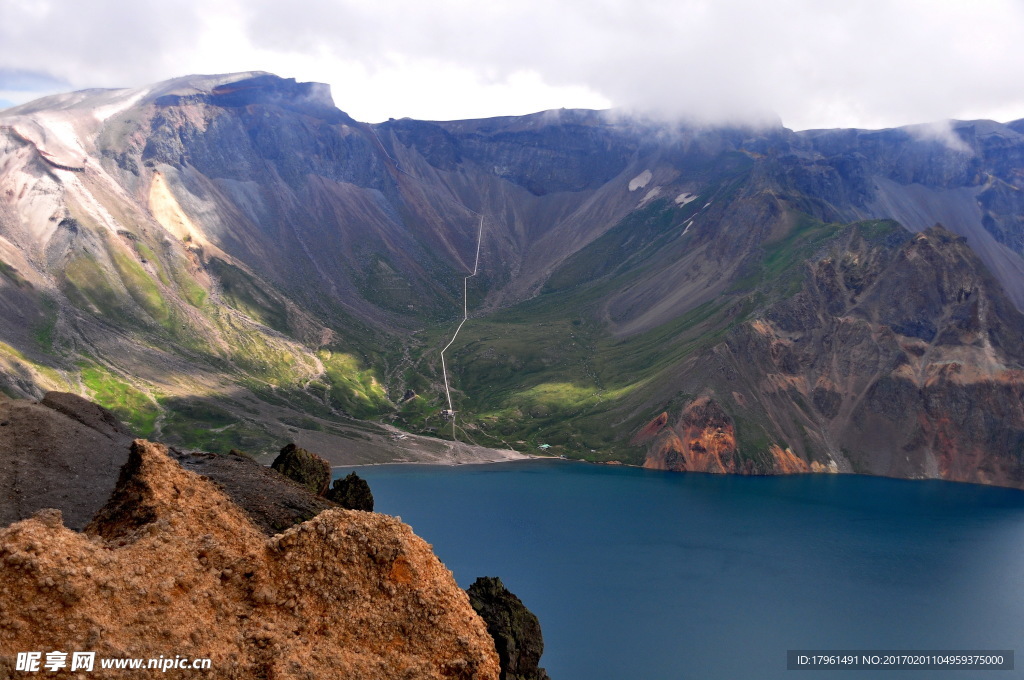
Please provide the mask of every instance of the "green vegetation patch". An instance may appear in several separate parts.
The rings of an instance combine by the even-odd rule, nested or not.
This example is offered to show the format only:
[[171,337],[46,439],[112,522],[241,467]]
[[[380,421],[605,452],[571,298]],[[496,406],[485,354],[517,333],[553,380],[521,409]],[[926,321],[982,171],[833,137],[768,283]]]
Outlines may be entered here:
[[271,342],[266,338],[257,333],[235,334],[231,357],[234,364],[250,375],[257,377],[275,387],[287,387],[297,384],[306,373],[303,366],[307,357]]
[[402,426],[408,429],[422,431],[428,427],[430,422],[437,422],[437,416],[441,408],[438,404],[433,404],[422,396],[418,395],[401,403],[395,421]]
[[174,280],[180,292],[187,302],[194,307],[201,309],[206,301],[208,296],[207,291],[186,271],[180,268],[175,267],[172,270]]
[[643,260],[651,246],[656,246],[662,236],[675,234],[680,226],[696,212],[703,201],[698,200],[678,209],[668,200],[655,200],[645,207],[628,215],[621,222],[577,253],[569,258],[554,272],[545,285],[544,292],[552,292],[569,288],[598,279],[636,264],[633,259]]
[[908,240],[912,236],[898,221],[887,219],[868,220],[851,224],[849,228],[854,230],[868,242],[888,242],[893,241],[897,243]]
[[55,331],[58,314],[58,303],[51,297],[45,294],[40,296],[40,302],[43,313],[43,319],[34,329],[33,336],[40,349],[49,354],[53,353],[54,349]]
[[777,443],[761,423],[756,422],[748,417],[732,414],[737,439],[738,453],[741,458],[751,460],[756,464],[770,468],[774,460],[769,451],[771,444]]
[[325,429],[323,425],[318,421],[308,417],[302,416],[298,416],[292,417],[287,416],[283,417],[279,417],[278,421],[285,425],[296,428],[314,431],[321,431]]
[[[602,297],[604,287],[618,284],[624,276],[616,275],[597,283],[549,293],[466,324],[448,356],[453,401],[460,414],[460,431],[452,432],[452,426],[439,418],[438,410],[444,405],[444,391],[419,389],[424,404],[402,405],[399,422],[413,429],[436,431],[439,436],[534,452],[545,443],[552,454],[597,461],[639,462],[641,451],[627,445],[625,433],[636,427],[647,415],[640,405],[649,386],[665,379],[682,361],[718,341],[752,309],[734,298],[701,305],[668,324],[628,338],[612,338],[593,317],[591,296]],[[429,350],[420,361],[437,362],[437,351],[450,331],[432,330],[426,339]]]
[[95,308],[99,313],[115,321],[126,321],[123,300],[100,266],[92,256],[86,254],[74,258],[65,268],[65,275],[68,285],[65,291],[72,303],[83,309]]
[[[17,349],[0,341],[0,355],[6,355],[22,366],[26,372],[24,376],[45,389],[55,389],[68,390],[72,387],[67,380],[53,367],[38,363],[30,359]],[[35,376],[31,375],[32,371],[46,381],[41,383]]]
[[635,383],[610,391],[601,390],[595,387],[562,382],[549,382],[537,385],[513,395],[508,401],[510,405],[533,416],[545,417],[550,416],[567,417],[578,415],[604,401],[616,401],[638,387],[642,383]]
[[112,257],[115,266],[130,296],[153,319],[162,326],[168,327],[173,321],[171,310],[165,301],[157,286],[146,271],[132,258],[120,252],[113,252]]
[[750,291],[760,286],[768,288],[779,297],[789,297],[799,291],[803,277],[803,264],[827,241],[841,231],[843,225],[822,222],[800,212],[789,231],[782,237],[764,245],[760,259],[746,266],[746,270],[730,287],[731,292]]
[[365,268],[363,277],[359,284],[359,290],[367,300],[383,308],[404,313],[408,312],[409,306],[422,302],[420,295],[404,277],[386,260],[382,256],[374,254]]
[[743,315],[732,318],[726,316],[727,307],[734,301],[726,299],[704,303],[672,321],[640,334],[623,339],[603,338],[599,344],[599,353],[595,358],[595,367],[608,382],[618,383],[651,378],[672,367],[696,352],[719,342],[728,330],[743,319]]
[[757,289],[767,294],[768,301],[789,297],[798,292],[803,284],[804,265],[831,244],[853,233],[872,243],[882,243],[891,246],[907,239],[907,233],[898,222],[891,220],[870,220],[846,224],[822,222],[802,213],[796,213],[793,227],[783,236],[765,245],[759,259],[745,267],[745,273],[730,286],[730,292],[744,292]]
[[166,417],[162,424],[163,439],[168,443],[186,448],[222,454],[227,454],[232,448],[247,451],[261,451],[267,447],[270,437],[266,431],[255,423],[237,417],[208,399],[192,398],[161,398],[161,404],[166,410]]
[[27,280],[22,277],[16,268],[1,260],[0,261],[0,274],[12,282],[16,286],[21,289],[31,289],[34,287]]
[[393,406],[387,397],[385,389],[377,379],[374,372],[363,368],[357,358],[350,354],[325,349],[319,351],[317,355],[324,367],[326,378],[329,384],[329,395],[333,404],[357,418],[371,417],[392,410]]
[[167,275],[165,267],[154,251],[146,244],[136,240],[133,244],[141,259],[153,265],[156,270],[159,279],[165,286],[170,286],[171,282]]
[[139,437],[148,437],[152,435],[157,417],[162,409],[144,392],[136,388],[105,368],[95,365],[84,365],[81,371],[81,378],[89,393],[92,400],[108,409],[129,426]]

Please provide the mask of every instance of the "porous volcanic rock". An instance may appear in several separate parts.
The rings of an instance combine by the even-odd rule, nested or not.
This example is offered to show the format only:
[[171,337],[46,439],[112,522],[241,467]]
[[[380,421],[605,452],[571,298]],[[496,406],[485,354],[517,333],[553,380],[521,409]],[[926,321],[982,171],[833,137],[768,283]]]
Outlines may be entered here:
[[[137,439],[110,500],[82,535],[64,527],[58,510],[46,510],[0,531],[0,677],[13,671],[15,653],[27,650],[96,651],[98,657],[202,656],[212,660],[211,678],[346,678],[351,680],[389,678],[499,678],[498,660],[491,637],[451,575],[409,527],[390,517],[335,508],[270,539],[213,483],[186,470],[168,457],[164,446]],[[133,677],[167,677],[155,669],[132,672]],[[94,677],[120,677],[124,671],[101,672],[98,662]]]

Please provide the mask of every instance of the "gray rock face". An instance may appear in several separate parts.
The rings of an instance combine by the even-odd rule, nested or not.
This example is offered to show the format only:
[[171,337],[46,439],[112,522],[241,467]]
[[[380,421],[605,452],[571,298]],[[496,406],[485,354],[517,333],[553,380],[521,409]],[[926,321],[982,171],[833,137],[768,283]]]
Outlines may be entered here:
[[0,394],[0,526],[27,518],[37,511],[46,508],[55,508],[62,512],[66,526],[80,531],[106,501],[114,487],[121,467],[127,459],[133,435],[111,412],[75,395],[50,391],[41,402],[8,399]]
[[846,130],[801,132],[792,138],[789,153],[779,156],[770,172],[790,188],[822,201],[814,212],[823,219],[845,221],[868,218],[893,218],[912,231],[920,231],[938,223],[967,239],[989,269],[996,275],[1018,308],[1024,309],[1024,269],[999,246],[1024,256],[1024,207],[1019,170],[1024,164],[1024,137],[1013,123],[1004,125],[990,121],[953,121],[948,129],[941,126],[916,126],[880,131]]
[[[176,79],[134,95],[121,91],[58,96],[0,113],[4,177],[28,192],[0,205],[0,236],[11,244],[0,272],[0,340],[18,352],[0,351],[0,391],[39,396],[49,367],[74,374],[86,348],[137,388],[136,403],[152,403],[165,434],[264,452],[286,432],[328,434],[341,418],[383,415],[411,387],[423,397],[397,407],[401,426],[430,432],[438,374],[419,329],[442,327],[462,311],[463,277],[481,255],[468,306],[495,329],[459,348],[459,397],[506,414],[527,413],[561,436],[567,452],[640,462],[645,454],[627,444],[645,414],[682,413],[686,404],[710,395],[729,417],[742,410],[757,423],[736,419],[735,470],[792,470],[832,462],[884,474],[971,477],[963,466],[980,461],[979,480],[1014,479],[1015,424],[989,442],[1002,448],[998,465],[962,441],[948,460],[935,447],[956,438],[938,425],[982,438],[988,427],[956,414],[1017,389],[1023,345],[1010,309],[1024,307],[1024,123],[967,122],[876,131],[709,128],[659,124],[601,112],[567,111],[469,121],[358,123],[334,106],[325,88],[265,74]],[[917,439],[890,444],[870,434],[887,398],[907,405],[894,431],[926,412],[933,418]],[[877,218],[901,223],[872,246],[830,239],[846,225]],[[533,404],[543,387],[562,382],[592,387],[599,404]],[[528,441],[522,421],[487,425],[494,441]],[[178,376],[209,395],[217,408],[188,408]],[[542,320],[544,348],[504,341]],[[90,157],[74,186],[41,153],[64,164]],[[877,458],[842,454],[869,446],[886,451]],[[90,217],[77,208],[94,200],[106,209]],[[665,456],[689,448],[683,441],[663,443]],[[600,429],[602,441],[581,445],[580,435]],[[63,146],[72,131],[82,140],[82,151]],[[959,386],[928,396],[944,380]]]
[[809,265],[803,287],[796,295],[771,307],[762,319],[739,327],[729,335],[726,345],[733,385],[749,385],[758,396],[758,420],[770,419],[785,441],[806,460],[833,461],[857,471],[905,477],[936,476],[956,480],[1024,487],[1024,411],[1020,408],[1022,347],[1024,320],[961,238],[938,226],[913,237],[893,231],[869,238],[856,229]]

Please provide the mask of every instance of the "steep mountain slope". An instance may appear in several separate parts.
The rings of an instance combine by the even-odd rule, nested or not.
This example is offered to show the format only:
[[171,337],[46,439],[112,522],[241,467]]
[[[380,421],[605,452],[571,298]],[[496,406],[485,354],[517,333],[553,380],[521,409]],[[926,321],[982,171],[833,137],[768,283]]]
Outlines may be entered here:
[[697,359],[688,384],[705,392],[703,411],[689,404],[676,419],[664,414],[637,437],[650,446],[645,466],[710,471],[780,472],[818,470],[868,471],[902,477],[929,477],[1024,486],[1024,411],[1021,400],[1023,319],[962,239],[937,226],[912,237],[894,224],[864,223],[847,228],[807,264],[800,292],[734,328],[723,343]]
[[[969,376],[991,376],[1013,394],[1021,366],[1019,310],[1024,303],[1024,226],[1020,222],[1024,159],[1022,127],[982,121],[878,131],[694,128],[588,111],[562,111],[476,121],[359,123],[335,108],[326,87],[255,73],[185,78],[137,91],[90,91],[48,98],[1,114],[0,313],[14,321],[1,330],[4,390],[21,395],[52,386],[86,392],[128,419],[137,430],[181,444],[271,450],[283,436],[324,452],[381,433],[349,417],[384,417],[405,428],[499,447],[549,444],[566,455],[675,468],[767,472],[821,468],[1020,484],[1015,424],[991,442],[959,414],[929,398],[905,396],[900,416],[886,430],[867,417],[864,392],[892,373],[867,362],[825,370],[841,357],[865,349],[824,340],[849,327],[907,349],[914,389],[925,390],[928,376],[955,361],[963,367],[955,389],[961,410],[979,409],[997,394]],[[449,352],[458,420],[441,419],[439,351],[462,313],[462,277],[472,269],[481,220],[480,274],[468,285],[470,320]],[[865,259],[882,264],[833,285],[856,302],[827,300],[810,268]],[[783,388],[775,356],[762,350],[797,339],[795,392]],[[686,437],[702,441],[701,421],[715,422],[717,455],[694,457]],[[925,235],[938,254],[931,261],[909,236],[938,222],[946,228]],[[977,311],[940,286],[958,280]],[[815,320],[784,325],[796,304]],[[800,405],[821,386],[823,407]],[[707,370],[725,363],[739,368],[731,374]],[[670,426],[681,443],[664,444]]]

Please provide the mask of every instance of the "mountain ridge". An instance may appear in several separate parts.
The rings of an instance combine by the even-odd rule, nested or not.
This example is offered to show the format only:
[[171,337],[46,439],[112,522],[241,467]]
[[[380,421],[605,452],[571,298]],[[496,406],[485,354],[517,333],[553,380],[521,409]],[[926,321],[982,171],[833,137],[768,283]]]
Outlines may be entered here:
[[[367,426],[352,418],[382,418],[408,430],[503,448],[528,449],[547,442],[563,455],[643,464],[652,452],[629,441],[660,413],[679,413],[695,400],[712,397],[730,420],[749,473],[818,465],[898,476],[950,476],[926,461],[958,456],[935,441],[909,454],[919,462],[898,471],[860,452],[864,431],[832,431],[831,421],[796,401],[733,400],[726,385],[700,368],[700,358],[726,349],[739,328],[762,322],[792,295],[823,295],[804,270],[824,249],[856,247],[843,239],[853,225],[898,221],[897,233],[923,233],[951,253],[963,237],[976,257],[939,257],[942,276],[964,279],[1015,328],[1024,298],[1024,138],[1013,125],[976,121],[875,131],[688,127],[627,118],[617,113],[571,110],[469,121],[357,123],[334,106],[328,90],[262,73],[168,82],[117,110],[82,106],[78,123],[48,108],[0,111],[0,192],[1,313],[18,321],[1,334],[4,389],[20,395],[58,388],[87,393],[137,419],[141,434],[169,435],[170,443],[268,450],[273,437],[321,437],[311,448],[358,446]],[[438,352],[462,314],[462,277],[471,270],[479,220],[484,220],[479,273],[467,290],[470,321],[452,348],[458,425],[440,417]],[[991,346],[995,359],[968,349],[996,326],[991,314],[962,343],[965,369],[1000,364],[1009,380],[1020,366],[1015,339]],[[876,324],[901,338],[948,325],[949,305],[929,305],[925,294],[905,317]],[[1003,461],[985,482],[1021,485],[1014,420],[994,456]],[[912,263],[902,261],[885,274],[917,287]],[[81,173],[45,161],[44,151],[65,166],[83,152]],[[755,360],[763,374],[747,378],[756,383],[776,370]],[[850,310],[821,302],[828,318]],[[931,234],[940,222],[951,236]]]

